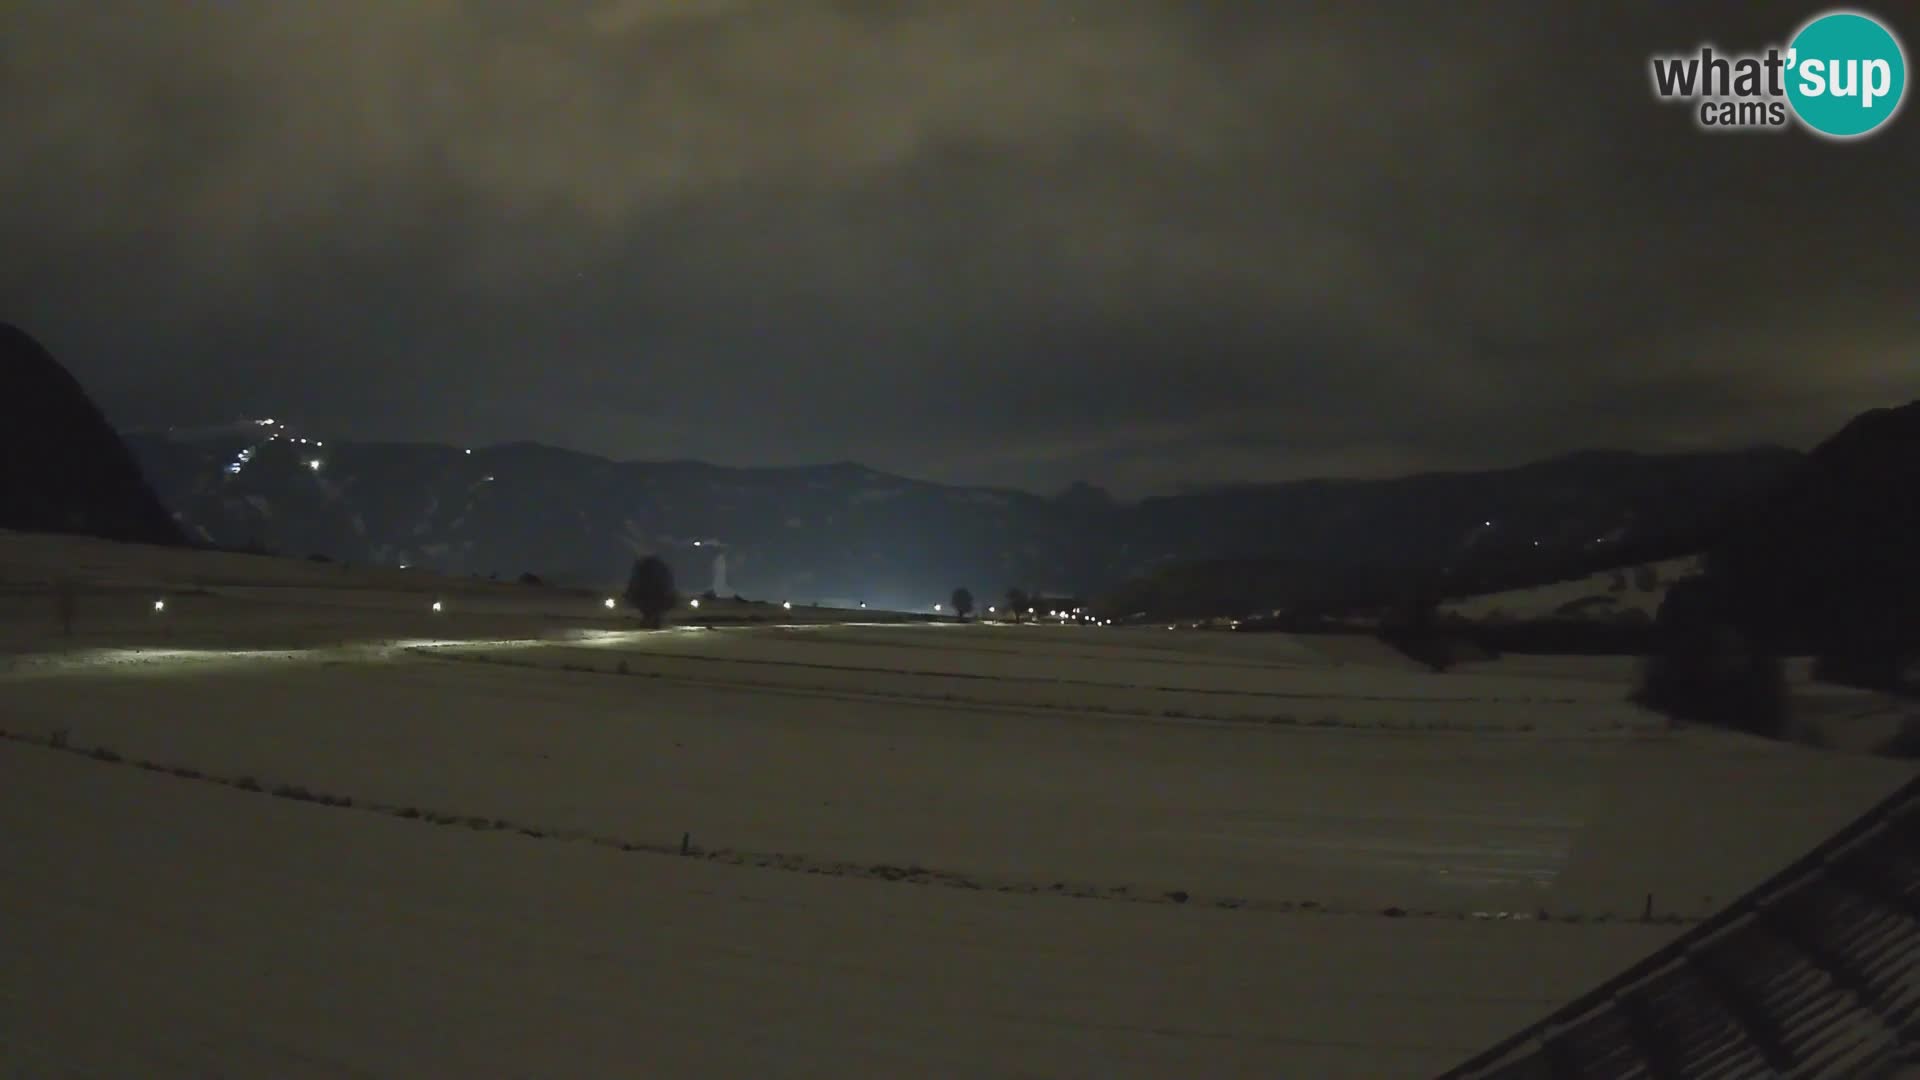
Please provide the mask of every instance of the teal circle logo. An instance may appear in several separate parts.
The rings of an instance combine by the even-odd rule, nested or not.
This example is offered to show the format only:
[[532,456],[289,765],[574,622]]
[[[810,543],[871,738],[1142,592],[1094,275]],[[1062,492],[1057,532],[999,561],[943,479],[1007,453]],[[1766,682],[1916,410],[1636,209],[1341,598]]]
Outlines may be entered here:
[[1801,29],[1789,45],[1786,93],[1792,108],[1802,123],[1816,133],[1835,139],[1848,139],[1867,135],[1888,123],[1901,108],[1906,84],[1906,60],[1900,43],[1887,26],[1868,16],[1848,10],[1818,16]]

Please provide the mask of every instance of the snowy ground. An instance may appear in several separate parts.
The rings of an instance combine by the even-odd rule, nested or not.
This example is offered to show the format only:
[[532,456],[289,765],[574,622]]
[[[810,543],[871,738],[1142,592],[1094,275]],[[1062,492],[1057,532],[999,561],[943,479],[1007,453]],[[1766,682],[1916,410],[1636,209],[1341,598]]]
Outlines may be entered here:
[[1700,571],[1700,559],[1696,556],[1653,562],[1531,588],[1492,593],[1445,602],[1440,607],[1441,613],[1474,620],[1523,620],[1573,616],[1605,620],[1633,613],[1653,618],[1671,585]]
[[0,776],[0,1063],[26,1075],[613,1075],[618,1074],[1428,1076],[1580,993],[1762,878],[1903,782],[1907,766],[1705,732],[1665,733],[1621,701],[1629,671],[1610,661],[1522,660],[1434,676],[1359,642],[1183,631],[875,624],[644,631],[589,609],[595,598],[291,563],[82,544],[73,563],[90,590],[73,638],[55,632],[43,583],[68,572],[44,539],[0,536]]

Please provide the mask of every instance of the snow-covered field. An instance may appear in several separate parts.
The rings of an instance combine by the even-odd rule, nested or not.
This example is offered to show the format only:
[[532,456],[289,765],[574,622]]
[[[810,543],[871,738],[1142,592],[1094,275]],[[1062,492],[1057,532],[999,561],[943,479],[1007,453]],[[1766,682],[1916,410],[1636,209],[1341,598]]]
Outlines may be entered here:
[[1471,620],[1526,620],[1561,617],[1605,620],[1633,616],[1655,617],[1670,585],[1700,571],[1700,560],[1697,556],[1654,562],[1531,588],[1505,591],[1452,600],[1439,605],[1441,613]]
[[[0,1075],[737,1075],[1430,1075],[1577,995],[1764,877],[1906,780],[1907,766],[1706,732],[1667,733],[1621,701],[1630,670],[1610,661],[1516,659],[1435,676],[1357,641],[1149,630],[847,623],[639,631],[584,596],[270,560],[79,544],[69,567],[43,537],[0,537],[0,803]],[[73,637],[59,635],[45,583],[72,573],[87,585]]]

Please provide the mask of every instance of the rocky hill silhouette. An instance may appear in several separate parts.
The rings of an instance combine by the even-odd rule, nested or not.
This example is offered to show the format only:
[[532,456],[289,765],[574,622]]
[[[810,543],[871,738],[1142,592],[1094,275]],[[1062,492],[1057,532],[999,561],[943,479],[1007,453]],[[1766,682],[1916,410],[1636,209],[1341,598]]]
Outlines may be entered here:
[[0,528],[21,531],[82,534],[122,541],[175,545],[184,541],[169,512],[151,491],[128,448],[75,378],[36,340],[14,325],[0,323]]
[[1881,684],[1893,678],[1900,662],[1920,651],[1920,400],[1907,405],[1865,412],[1815,449],[1772,495],[1752,506],[1709,554],[1708,568],[1734,606],[1736,619],[1776,652],[1819,654],[1843,665],[1879,669],[1865,681]]

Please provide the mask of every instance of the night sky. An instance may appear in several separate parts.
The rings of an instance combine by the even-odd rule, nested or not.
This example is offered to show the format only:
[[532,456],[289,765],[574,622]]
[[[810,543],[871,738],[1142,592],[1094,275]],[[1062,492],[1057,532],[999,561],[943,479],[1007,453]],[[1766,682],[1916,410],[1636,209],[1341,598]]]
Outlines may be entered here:
[[[1756,2],[1402,4],[1083,0],[604,0],[597,2],[56,3],[12,0],[0,10],[0,316],[38,335],[125,427],[275,415],[329,436],[479,443],[531,439],[616,456],[785,466],[846,459],[925,478],[1050,490],[1081,477],[1131,496],[1190,484],[1513,464],[1569,450],[1809,445],[1859,411],[1920,396],[1920,116],[1911,107],[1873,139],[1839,145],[1799,131],[1710,136],[1649,90],[1650,53],[1779,44],[1819,8]],[[1899,29],[1913,60],[1920,17]]]

